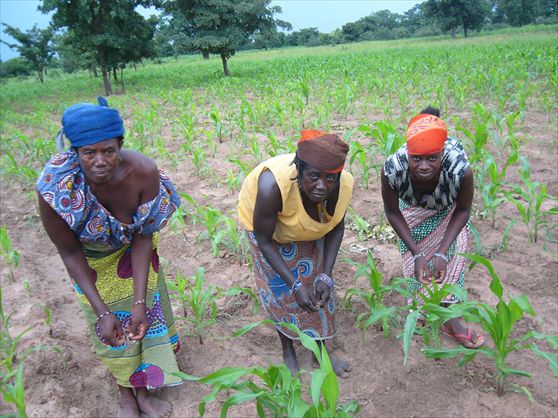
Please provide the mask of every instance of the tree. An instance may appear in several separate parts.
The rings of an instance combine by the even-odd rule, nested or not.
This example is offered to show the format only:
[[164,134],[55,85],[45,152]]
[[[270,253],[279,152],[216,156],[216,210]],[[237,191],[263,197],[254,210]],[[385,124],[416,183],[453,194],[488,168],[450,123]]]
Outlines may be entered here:
[[225,76],[230,75],[227,63],[229,58],[249,40],[255,34],[279,27],[288,29],[292,26],[288,23],[274,18],[274,15],[281,12],[281,8],[277,6],[270,7],[271,0],[169,0],[163,3],[164,9],[176,19],[185,22],[182,32],[176,37],[176,42],[182,44],[185,49],[191,51],[196,51],[206,54],[212,53],[220,55]]
[[534,23],[540,12],[540,0],[498,0],[493,2],[493,10],[496,16],[512,26],[521,26],[527,24]]
[[489,13],[489,6],[486,0],[428,0],[423,3],[425,15],[437,20],[444,31],[451,31],[453,37],[455,36],[457,28],[461,26],[464,32],[464,37],[467,37],[468,29],[480,29]]
[[40,29],[35,24],[32,29],[24,32],[7,24],[3,23],[4,28],[4,32],[14,38],[20,44],[11,44],[3,40],[1,42],[12,48],[17,50],[22,57],[29,62],[29,66],[36,72],[41,84],[44,80],[44,75],[47,66],[55,54],[53,43],[54,29],[51,27]]
[[44,13],[53,11],[53,25],[57,28],[67,28],[70,40],[74,43],[74,51],[79,51],[83,54],[93,53],[102,73],[106,96],[112,94],[112,88],[109,78],[109,70],[118,65],[122,66],[128,62],[136,62],[153,53],[153,46],[152,41],[154,29],[154,25],[148,23],[139,13],[135,12],[135,7],[141,5],[147,7],[152,5],[155,0],[45,0],[40,8]]

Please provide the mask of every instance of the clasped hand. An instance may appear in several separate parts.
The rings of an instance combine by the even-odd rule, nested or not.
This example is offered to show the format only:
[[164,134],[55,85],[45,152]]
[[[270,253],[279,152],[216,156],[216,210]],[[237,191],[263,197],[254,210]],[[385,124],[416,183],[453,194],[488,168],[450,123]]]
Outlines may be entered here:
[[415,262],[415,275],[416,279],[422,283],[426,284],[430,284],[432,282],[432,278],[438,284],[442,283],[445,277],[447,270],[447,262],[443,258],[439,257],[433,257],[433,266],[432,271],[429,267],[426,257],[418,257]]
[[122,345],[126,343],[130,340],[134,341],[143,339],[149,326],[145,305],[141,304],[142,305],[135,305],[132,309],[132,313],[130,321],[123,329],[121,321],[113,314],[107,315],[100,319],[98,324],[99,330],[99,336],[105,343],[114,347]]
[[320,280],[316,283],[314,291],[303,285],[299,289],[295,294],[295,299],[298,305],[307,312],[315,312],[318,308],[322,308],[326,306],[331,296],[331,290],[326,283]]

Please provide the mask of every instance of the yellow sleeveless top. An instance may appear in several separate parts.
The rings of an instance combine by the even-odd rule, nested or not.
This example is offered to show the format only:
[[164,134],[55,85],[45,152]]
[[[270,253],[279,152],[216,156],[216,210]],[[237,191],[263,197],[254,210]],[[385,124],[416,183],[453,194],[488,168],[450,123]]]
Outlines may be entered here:
[[296,241],[314,241],[323,237],[342,221],[351,199],[353,187],[353,176],[344,170],[341,174],[339,195],[333,217],[325,209],[323,223],[316,221],[309,216],[303,205],[296,179],[297,173],[296,166],[292,163],[295,153],[276,156],[258,165],[245,179],[239,194],[238,211],[239,221],[246,230],[253,231],[253,215],[258,187],[258,180],[263,171],[268,170],[273,174],[280,190],[282,198],[282,211],[278,213],[276,226],[273,238],[276,242],[285,243]]

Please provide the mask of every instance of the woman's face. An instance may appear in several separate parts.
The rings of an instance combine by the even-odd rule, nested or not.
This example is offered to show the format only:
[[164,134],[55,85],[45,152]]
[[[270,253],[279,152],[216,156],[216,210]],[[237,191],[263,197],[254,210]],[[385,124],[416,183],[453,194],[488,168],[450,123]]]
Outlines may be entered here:
[[94,183],[99,184],[107,183],[111,181],[115,175],[116,169],[120,161],[120,144],[117,138],[107,140],[89,145],[79,147],[77,151],[80,163],[85,176],[88,180]]
[[409,169],[413,178],[421,182],[427,182],[436,178],[440,172],[441,166],[441,159],[444,152],[438,152],[440,153],[425,155],[412,155],[408,154]]
[[338,174],[333,174],[321,171],[311,166],[307,165],[304,169],[301,180],[301,187],[303,192],[312,202],[317,203],[323,202],[325,200],[332,194],[337,184]]

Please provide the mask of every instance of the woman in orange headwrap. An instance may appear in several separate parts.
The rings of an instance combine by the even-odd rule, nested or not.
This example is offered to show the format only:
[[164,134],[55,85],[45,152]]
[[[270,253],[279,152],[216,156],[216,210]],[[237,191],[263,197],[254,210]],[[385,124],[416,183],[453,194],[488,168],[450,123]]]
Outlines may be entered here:
[[[474,192],[473,175],[466,155],[460,141],[448,137],[446,125],[439,117],[439,110],[429,107],[409,121],[406,136],[406,144],[385,160],[381,176],[383,201],[387,218],[400,238],[400,249],[403,259],[404,276],[415,279],[411,290],[425,292],[424,286],[432,285],[432,277],[438,283],[445,283],[464,286],[465,258],[457,254],[468,251],[468,224]],[[443,331],[467,348],[477,348],[483,344],[484,338],[467,327],[458,319],[451,319],[442,327]],[[442,302],[448,304],[459,302],[453,294]]]
[[[273,321],[292,323],[303,332],[319,341],[330,339],[335,335],[333,287],[332,271],[344,232],[344,217],[352,194],[353,177],[343,169],[349,146],[336,135],[314,130],[305,130],[299,140],[296,153],[276,156],[260,164],[247,176],[240,191],[238,208],[239,220],[249,235],[258,292],[261,301]],[[288,329],[277,325],[277,329],[282,345],[285,363],[294,375],[299,368],[293,345],[298,336]],[[333,353],[331,357],[333,368],[339,376],[347,377],[351,367]]]

